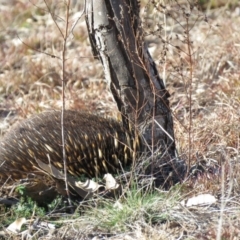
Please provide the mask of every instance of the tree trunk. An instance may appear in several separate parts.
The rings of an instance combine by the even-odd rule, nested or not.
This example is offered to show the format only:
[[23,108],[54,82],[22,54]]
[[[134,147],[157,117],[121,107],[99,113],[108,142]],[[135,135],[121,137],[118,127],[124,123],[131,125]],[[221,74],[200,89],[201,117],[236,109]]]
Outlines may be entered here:
[[139,15],[140,6],[137,0],[86,0],[86,20],[90,41],[94,56],[98,58],[102,63],[104,70],[105,76],[117,104],[118,108],[122,115],[123,123],[126,126],[134,126],[137,131],[140,135],[146,147],[151,154],[154,163],[151,170],[155,172],[159,170],[153,170],[163,163],[171,162],[171,168],[175,170],[175,173],[179,174],[178,168],[181,166],[181,173],[185,164],[177,159],[172,117],[168,99],[170,95],[166,89],[162,80],[159,76],[156,66],[144,42]]

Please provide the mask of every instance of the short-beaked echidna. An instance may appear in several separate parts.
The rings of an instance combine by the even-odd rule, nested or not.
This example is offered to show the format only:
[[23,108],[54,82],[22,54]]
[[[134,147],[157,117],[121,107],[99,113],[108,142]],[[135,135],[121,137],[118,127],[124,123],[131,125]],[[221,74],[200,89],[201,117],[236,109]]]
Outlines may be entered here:
[[[132,150],[134,140],[126,129],[117,121],[99,116],[81,112],[66,110],[64,114],[65,148],[66,150],[67,170],[69,174],[76,176],[84,175],[87,177],[94,177],[109,172],[116,172],[116,169],[121,169],[121,165],[125,166],[130,163],[134,154]],[[63,170],[62,146],[61,123],[61,111],[53,111],[39,114],[23,121],[11,129],[2,139],[0,143],[0,178],[5,179],[10,176],[13,179],[20,179],[25,177],[30,173],[37,173],[39,168],[36,162],[36,159],[48,164],[49,162],[56,168]]]

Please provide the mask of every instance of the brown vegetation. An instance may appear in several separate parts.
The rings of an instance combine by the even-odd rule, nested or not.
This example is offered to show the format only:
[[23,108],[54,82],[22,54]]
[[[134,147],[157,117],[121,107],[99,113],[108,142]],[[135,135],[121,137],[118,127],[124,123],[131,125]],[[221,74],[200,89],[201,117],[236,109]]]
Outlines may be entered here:
[[[164,78],[167,88],[171,95],[170,99],[174,120],[176,142],[180,157],[186,160],[189,166],[198,165],[192,169],[196,172],[202,167],[208,171],[195,175],[180,185],[170,190],[156,210],[167,215],[163,221],[157,221],[152,224],[144,222],[142,215],[134,220],[124,231],[124,236],[141,239],[170,239],[183,237],[183,239],[239,239],[239,173],[240,107],[240,44],[240,35],[239,31],[240,19],[239,5],[229,8],[225,6],[208,11],[204,14],[196,11],[189,16],[189,26],[192,26],[189,36],[192,42],[186,44],[184,34],[186,27],[186,18],[181,11],[176,11],[178,6],[173,4],[170,9],[173,17],[168,17],[165,23],[163,13],[154,8],[151,2],[143,1],[142,12],[149,47],[160,73],[165,73]],[[21,1],[13,0],[1,5],[0,26],[0,121],[0,134],[4,134],[14,122],[38,112],[61,108],[61,61],[62,39],[43,2],[39,1]],[[68,81],[66,87],[66,107],[70,109],[83,109],[109,116],[115,116],[117,109],[110,92],[106,88],[101,64],[93,59],[84,22],[80,21],[73,30],[73,36],[68,39],[66,69]],[[180,201],[203,193],[209,193],[216,197],[218,203],[212,206],[187,208],[179,206]],[[96,227],[97,223],[83,221],[80,217],[75,224],[80,225],[84,232],[78,231],[78,238],[83,240],[85,235],[90,239],[94,237],[93,231],[108,233],[107,227]],[[64,9],[61,4],[53,1],[51,5],[51,10],[57,17],[60,27],[64,20]],[[59,233],[71,239],[71,232],[77,226],[66,223]],[[72,5],[71,24],[75,22],[82,4]],[[123,230],[114,228],[111,233],[111,239],[124,239]],[[165,26],[166,31],[158,31],[159,26]],[[169,40],[169,44],[164,43],[164,36]],[[192,48],[189,55],[189,44]],[[171,202],[174,197],[175,203]]]

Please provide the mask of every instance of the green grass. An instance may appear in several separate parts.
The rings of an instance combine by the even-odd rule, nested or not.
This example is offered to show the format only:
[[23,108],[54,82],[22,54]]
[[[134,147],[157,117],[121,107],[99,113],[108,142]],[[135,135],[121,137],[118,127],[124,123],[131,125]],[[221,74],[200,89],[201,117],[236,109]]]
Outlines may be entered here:
[[2,208],[1,211],[2,215],[4,212],[4,217],[2,217],[1,225],[6,227],[17,219],[20,218],[24,218],[29,219],[35,216],[37,216],[40,218],[44,217],[46,213],[46,210],[42,207],[38,207],[36,203],[29,198],[21,198],[19,203],[18,203],[10,208]]
[[172,209],[178,205],[180,201],[179,187],[175,187],[172,191],[167,192],[159,191],[154,191],[150,192],[145,190],[137,189],[133,188],[128,190],[126,194],[119,199],[114,200],[102,199],[98,201],[97,207],[89,208],[87,210],[81,218],[82,219],[88,219],[87,221],[92,224],[95,228],[100,229],[104,232],[107,230],[111,232],[126,232],[130,230],[135,227],[135,224],[140,223],[149,225],[160,224],[170,220],[174,220],[174,216],[172,214]]

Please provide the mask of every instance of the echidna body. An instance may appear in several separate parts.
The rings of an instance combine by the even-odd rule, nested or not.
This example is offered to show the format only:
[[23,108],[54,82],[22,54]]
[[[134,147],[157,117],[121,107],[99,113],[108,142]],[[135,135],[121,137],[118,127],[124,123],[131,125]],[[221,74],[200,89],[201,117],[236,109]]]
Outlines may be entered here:
[[[133,152],[132,149],[133,142],[128,131],[123,128],[122,124],[114,120],[108,119],[97,115],[67,110],[64,114],[64,122],[65,144],[67,164],[67,170],[69,174],[76,176],[84,175],[88,177],[93,177],[101,175],[108,172],[112,173],[131,162]],[[61,112],[59,111],[41,113],[23,121],[19,124],[11,129],[3,138],[0,143],[0,176],[3,180],[10,176],[13,179],[20,179],[25,177],[30,173],[37,173],[39,169],[36,159],[48,164],[51,164],[60,170],[63,170],[61,122]]]

